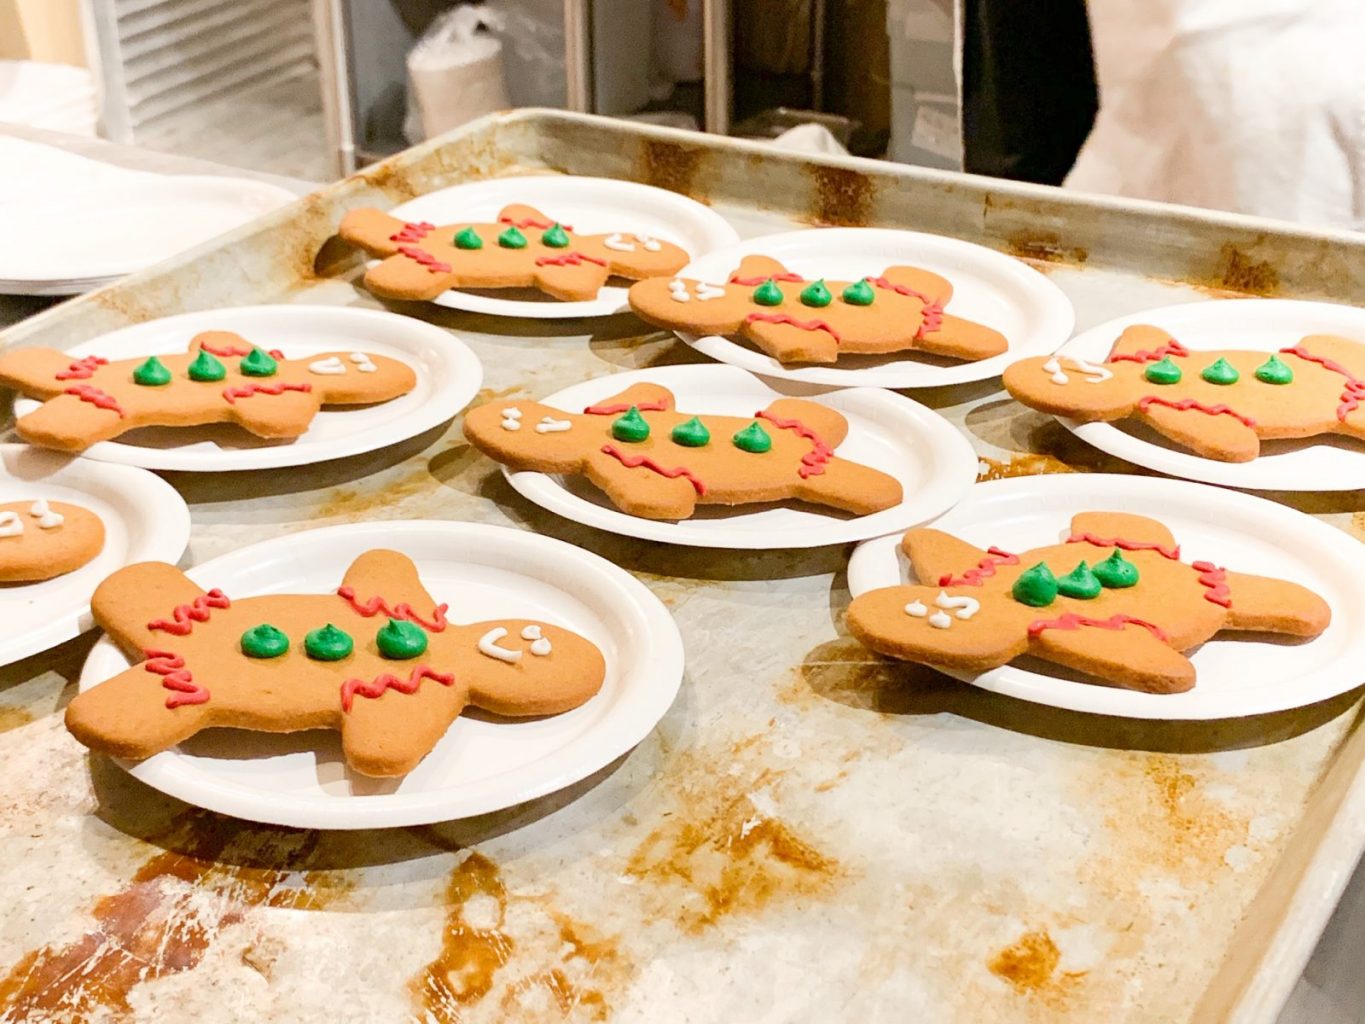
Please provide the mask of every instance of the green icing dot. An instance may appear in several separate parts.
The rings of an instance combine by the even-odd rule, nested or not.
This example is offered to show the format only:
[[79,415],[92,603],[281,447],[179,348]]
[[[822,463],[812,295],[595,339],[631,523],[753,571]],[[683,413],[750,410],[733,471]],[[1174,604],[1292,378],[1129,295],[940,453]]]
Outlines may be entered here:
[[1116,548],[1108,558],[1095,564],[1092,571],[1103,587],[1111,589],[1124,589],[1134,586],[1139,580],[1139,572],[1134,564],[1123,557],[1121,550]]
[[772,446],[772,441],[769,435],[756,420],[732,436],[732,443],[742,451],[759,454],[768,452]]
[[1059,583],[1045,563],[1040,562],[1024,572],[1015,581],[1011,591],[1013,598],[1021,603],[1034,607],[1046,607],[1054,602],[1059,592]]
[[376,635],[376,644],[381,655],[386,658],[396,660],[404,660],[417,657],[426,652],[428,645],[427,635],[422,629],[413,623],[390,619],[387,625],[381,628]]
[[136,384],[144,386],[162,386],[170,383],[172,376],[170,372],[160,360],[153,356],[148,358],[133,371],[133,379]]
[[1230,385],[1236,383],[1240,377],[1238,371],[1222,357],[1204,369],[1201,373],[1201,378],[1209,383],[1217,385]]
[[646,420],[641,416],[637,407],[632,405],[627,412],[614,421],[611,428],[612,436],[619,441],[635,443],[643,442],[650,436],[650,427]]
[[1255,377],[1261,382],[1274,385],[1283,385],[1291,383],[1294,378],[1293,370],[1276,356],[1272,354],[1269,358],[1254,371]]
[[201,349],[188,368],[188,375],[191,380],[202,382],[213,382],[222,381],[226,375],[226,369],[223,363],[205,350]]
[[772,278],[768,279],[757,287],[752,294],[752,300],[757,304],[765,306],[778,306],[784,301],[784,294]]
[[275,375],[278,369],[276,360],[264,351],[258,347],[253,347],[252,351],[239,362],[239,370],[243,375],[255,377],[267,377]]
[[541,235],[542,244],[554,248],[565,248],[571,243],[568,235],[560,224],[556,223]]
[[1168,356],[1147,366],[1144,372],[1145,379],[1152,383],[1160,385],[1168,385],[1177,383],[1183,378],[1183,370]]
[[240,639],[240,646],[243,654],[250,658],[269,659],[278,657],[286,653],[290,647],[287,635],[275,626],[268,624],[260,624],[244,632]]
[[453,243],[456,248],[463,250],[480,250],[483,246],[483,241],[473,226],[467,226],[459,231],[453,238]]
[[832,296],[823,279],[819,279],[809,284],[802,290],[799,297],[802,304],[817,308],[827,307],[832,301]]
[[353,649],[353,640],[348,634],[329,623],[322,627],[309,632],[305,638],[305,650],[308,657],[322,661],[337,661],[349,656]]
[[694,416],[689,420],[674,427],[670,436],[674,443],[688,447],[702,447],[710,442],[710,432],[702,423],[699,418]]
[[844,302],[852,305],[863,306],[871,305],[875,298],[875,291],[871,284],[864,278],[847,286],[843,291],[841,296]]
[[509,227],[498,236],[498,243],[500,247],[512,249],[522,249],[526,247],[528,243],[526,238],[522,232],[514,226]]
[[1102,590],[1102,584],[1083,559],[1069,574],[1057,579],[1057,591],[1063,596],[1084,600],[1090,600],[1098,597]]

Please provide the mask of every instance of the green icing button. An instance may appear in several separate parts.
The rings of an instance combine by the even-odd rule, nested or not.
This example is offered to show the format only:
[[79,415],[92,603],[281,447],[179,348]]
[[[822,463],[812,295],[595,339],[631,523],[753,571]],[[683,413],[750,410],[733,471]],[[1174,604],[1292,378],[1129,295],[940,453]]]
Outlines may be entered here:
[[636,443],[642,442],[650,436],[650,427],[648,423],[641,415],[637,407],[632,405],[627,412],[614,421],[611,428],[612,436],[617,440],[625,442]]
[[456,248],[463,250],[480,250],[483,246],[483,241],[473,226],[467,226],[458,232],[453,239],[453,243]]
[[348,634],[329,623],[322,627],[309,632],[305,638],[305,651],[308,657],[322,661],[337,661],[349,656],[353,649],[353,640]]
[[555,248],[565,248],[571,243],[568,235],[560,224],[556,223],[541,235],[541,242],[548,247]]
[[286,634],[275,626],[268,624],[260,624],[244,632],[239,640],[242,653],[248,657],[258,659],[269,659],[279,657],[289,650],[289,640]]
[[133,371],[133,379],[136,384],[144,386],[162,386],[171,382],[172,376],[170,372],[160,360],[153,356],[148,358]]
[[819,279],[809,284],[802,290],[799,297],[802,304],[817,308],[827,307],[832,301],[832,296],[823,279]]
[[188,368],[188,375],[191,380],[202,382],[213,382],[222,381],[226,375],[226,369],[223,363],[205,350],[201,349]]
[[1134,586],[1139,580],[1139,573],[1137,567],[1123,556],[1121,550],[1116,548],[1108,558],[1095,564],[1092,571],[1103,587],[1111,589],[1124,589]]
[[784,296],[782,291],[772,278],[768,279],[757,287],[752,294],[752,300],[757,304],[764,306],[777,306],[783,302]]
[[1180,367],[1168,356],[1147,366],[1144,372],[1145,379],[1152,383],[1160,385],[1169,385],[1177,383],[1183,378],[1183,372]]
[[1294,378],[1293,370],[1276,356],[1272,354],[1265,363],[1261,364],[1254,372],[1256,379],[1264,383],[1275,385],[1285,385],[1291,383]]
[[695,448],[704,446],[710,442],[710,432],[702,423],[699,418],[694,416],[689,420],[674,427],[670,435],[673,442],[680,445]]
[[733,435],[732,442],[736,447],[745,452],[759,454],[768,452],[772,446],[772,441],[769,435],[755,419],[749,426],[744,428]]
[[1098,597],[1102,590],[1102,584],[1083,559],[1069,574],[1057,579],[1057,592],[1063,596],[1084,600],[1090,600]]
[[1059,592],[1059,582],[1045,563],[1040,562],[1023,573],[1015,580],[1011,591],[1013,598],[1021,603],[1034,607],[1046,607],[1055,601]]
[[875,298],[875,290],[866,278],[865,278],[846,286],[841,295],[843,301],[851,305],[864,306],[871,305]]
[[390,619],[388,623],[377,632],[376,643],[381,656],[395,660],[404,660],[417,657],[425,653],[428,647],[428,639],[426,633],[418,626],[409,622]]
[[526,247],[528,243],[526,238],[522,232],[514,226],[509,227],[498,236],[498,243],[500,247],[512,249],[522,249]]
[[1217,385],[1230,385],[1236,383],[1240,377],[1238,371],[1222,357],[1204,369],[1201,373],[1201,378],[1209,383]]
[[264,351],[258,347],[253,347],[252,351],[239,362],[239,370],[244,376],[261,377],[267,377],[275,375],[278,369],[276,360]]

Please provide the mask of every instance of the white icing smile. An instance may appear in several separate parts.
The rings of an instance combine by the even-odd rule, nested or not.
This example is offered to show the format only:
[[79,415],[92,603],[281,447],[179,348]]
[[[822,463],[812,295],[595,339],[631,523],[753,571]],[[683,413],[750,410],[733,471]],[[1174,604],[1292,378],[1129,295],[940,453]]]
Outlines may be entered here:
[[625,240],[622,234],[617,233],[613,233],[606,238],[603,243],[604,247],[615,251],[626,252],[632,252],[636,251],[636,245]]
[[346,373],[346,367],[339,357],[334,356],[308,363],[308,370],[314,374],[325,375],[342,375]]
[[[1086,375],[1085,380],[1089,383],[1100,383],[1113,377],[1113,373],[1106,368],[1076,357],[1067,357],[1075,370]],[[1054,356],[1045,362],[1042,367],[1043,371],[1050,374],[1050,379],[1054,384],[1063,385],[1067,384],[1070,379],[1061,366],[1061,362],[1059,357]]]
[[723,287],[708,283],[702,282],[698,282],[693,289],[693,293],[699,301],[706,301],[723,297],[726,293]]
[[556,420],[546,415],[535,427],[535,431],[539,433],[564,432],[570,430],[572,426],[572,422],[568,420]]
[[499,641],[508,635],[508,630],[503,627],[495,627],[484,634],[478,639],[477,646],[479,652],[485,655],[507,663],[516,663],[522,656],[523,652],[509,649],[498,645]]
[[936,607],[949,610],[957,609],[956,617],[961,620],[969,620],[980,610],[980,602],[974,598],[967,596],[952,596],[941,590],[935,601]]
[[18,514],[13,511],[0,512],[0,538],[18,536],[23,533],[24,525]]

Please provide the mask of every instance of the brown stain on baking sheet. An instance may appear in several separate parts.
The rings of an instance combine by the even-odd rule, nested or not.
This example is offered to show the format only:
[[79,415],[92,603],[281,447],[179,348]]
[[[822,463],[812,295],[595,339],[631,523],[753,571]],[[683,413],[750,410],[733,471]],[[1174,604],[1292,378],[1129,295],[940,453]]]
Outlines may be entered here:
[[867,175],[849,168],[811,164],[803,166],[803,171],[810,180],[812,189],[810,217],[814,223],[835,226],[863,226],[870,222],[876,197],[876,185]]
[[28,724],[34,720],[34,716],[25,709],[17,707],[0,707],[0,733],[2,733],[16,729]]
[[[72,1024],[118,1019],[131,1013],[130,996],[137,984],[194,969],[223,929],[242,920],[249,909],[261,906],[319,910],[350,890],[352,884],[331,873],[306,870],[321,834],[251,826],[197,811],[185,817],[177,831],[178,849],[165,850],[144,862],[124,888],[95,902],[92,927],[72,943],[42,947],[23,956],[0,980],[0,1024],[16,1024],[35,1019],[56,1019]],[[282,864],[278,867],[256,866],[249,862]],[[303,841],[284,850],[297,837]]]
[[705,190],[698,187],[698,177],[711,155],[703,148],[684,144],[670,140],[648,138],[642,140],[631,178],[705,202]]
[[445,892],[447,911],[439,955],[411,980],[408,987],[424,1021],[459,1024],[473,1017],[492,1020],[606,1022],[611,1014],[606,989],[623,987],[629,973],[615,940],[597,935],[591,927],[532,897],[517,897],[510,893],[497,865],[480,853],[470,852],[451,873]]
[[1050,455],[1027,453],[1012,456],[1002,460],[983,457],[979,457],[977,483],[1026,476],[1058,473],[1074,473],[1080,471]]
[[1052,1014],[1066,1010],[1076,988],[1087,972],[1062,972],[1058,970],[1063,956],[1047,930],[1032,930],[1023,934],[1014,942],[995,953],[987,962],[988,969],[998,977],[1009,983],[1015,992],[1039,1003]]
[[1019,258],[1036,263],[1049,264],[1085,264],[1088,259],[1088,250],[1079,246],[1067,246],[1063,244],[1059,235],[1054,232],[1017,231],[1010,235],[1006,241],[1006,251]]
[[1218,288],[1245,294],[1268,296],[1278,293],[1280,281],[1278,270],[1268,261],[1254,259],[1229,241],[1223,245],[1219,252],[1219,261],[1211,281],[1202,282]]

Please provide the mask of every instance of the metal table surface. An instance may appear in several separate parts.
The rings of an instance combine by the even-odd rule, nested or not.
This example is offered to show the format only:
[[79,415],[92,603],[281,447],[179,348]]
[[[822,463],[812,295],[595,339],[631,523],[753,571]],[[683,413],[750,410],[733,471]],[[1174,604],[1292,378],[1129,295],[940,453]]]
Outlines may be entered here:
[[[275,534],[360,519],[445,517],[511,525],[566,539],[631,568],[666,602],[682,629],[690,661],[680,697],[656,730],[629,755],[569,790],[501,813],[431,827],[334,834],[254,825],[192,809],[145,787],[68,737],[60,716],[93,635],[0,670],[0,893],[0,1020],[530,1021],[1143,1021],[1214,1020],[1236,1003],[1239,1020],[1272,1020],[1284,978],[1248,1009],[1233,989],[1248,984],[1241,961],[1272,967],[1278,949],[1296,977],[1294,929],[1282,919],[1300,896],[1302,867],[1329,845],[1358,851],[1359,813],[1344,822],[1339,807],[1358,804],[1359,693],[1285,715],[1201,725],[1105,719],[1016,702],[868,655],[842,627],[848,547],[746,555],[648,544],[577,527],[525,503],[463,439],[457,421],[387,451],[283,474],[168,475],[194,513],[189,564]],[[558,323],[508,322],[422,306],[401,308],[459,333],[485,363],[483,401],[543,393],[614,370],[697,360],[691,350],[627,317]],[[980,451],[982,479],[1039,472],[1125,469],[988,385],[916,393],[966,432]],[[1239,290],[1237,269],[1210,283],[1163,279],[1056,256],[1054,240],[1020,239],[1014,250],[1046,271],[1076,301],[1080,328],[1136,308]],[[24,343],[200,305],[206,294],[183,266],[169,267],[22,325],[10,338]],[[274,289],[280,301],[378,306],[354,285],[355,269],[315,269]],[[710,201],[746,235],[788,228],[809,218],[713,194]],[[384,167],[349,184],[348,204],[430,188],[418,172]],[[1341,526],[1345,535],[1365,536],[1358,495],[1276,496]],[[440,157],[449,178],[542,167],[485,152],[474,139],[463,157]],[[326,198],[310,197],[297,216],[336,223]],[[256,283],[224,287],[222,302],[244,302]],[[276,236],[269,244],[291,260],[296,241]]]

